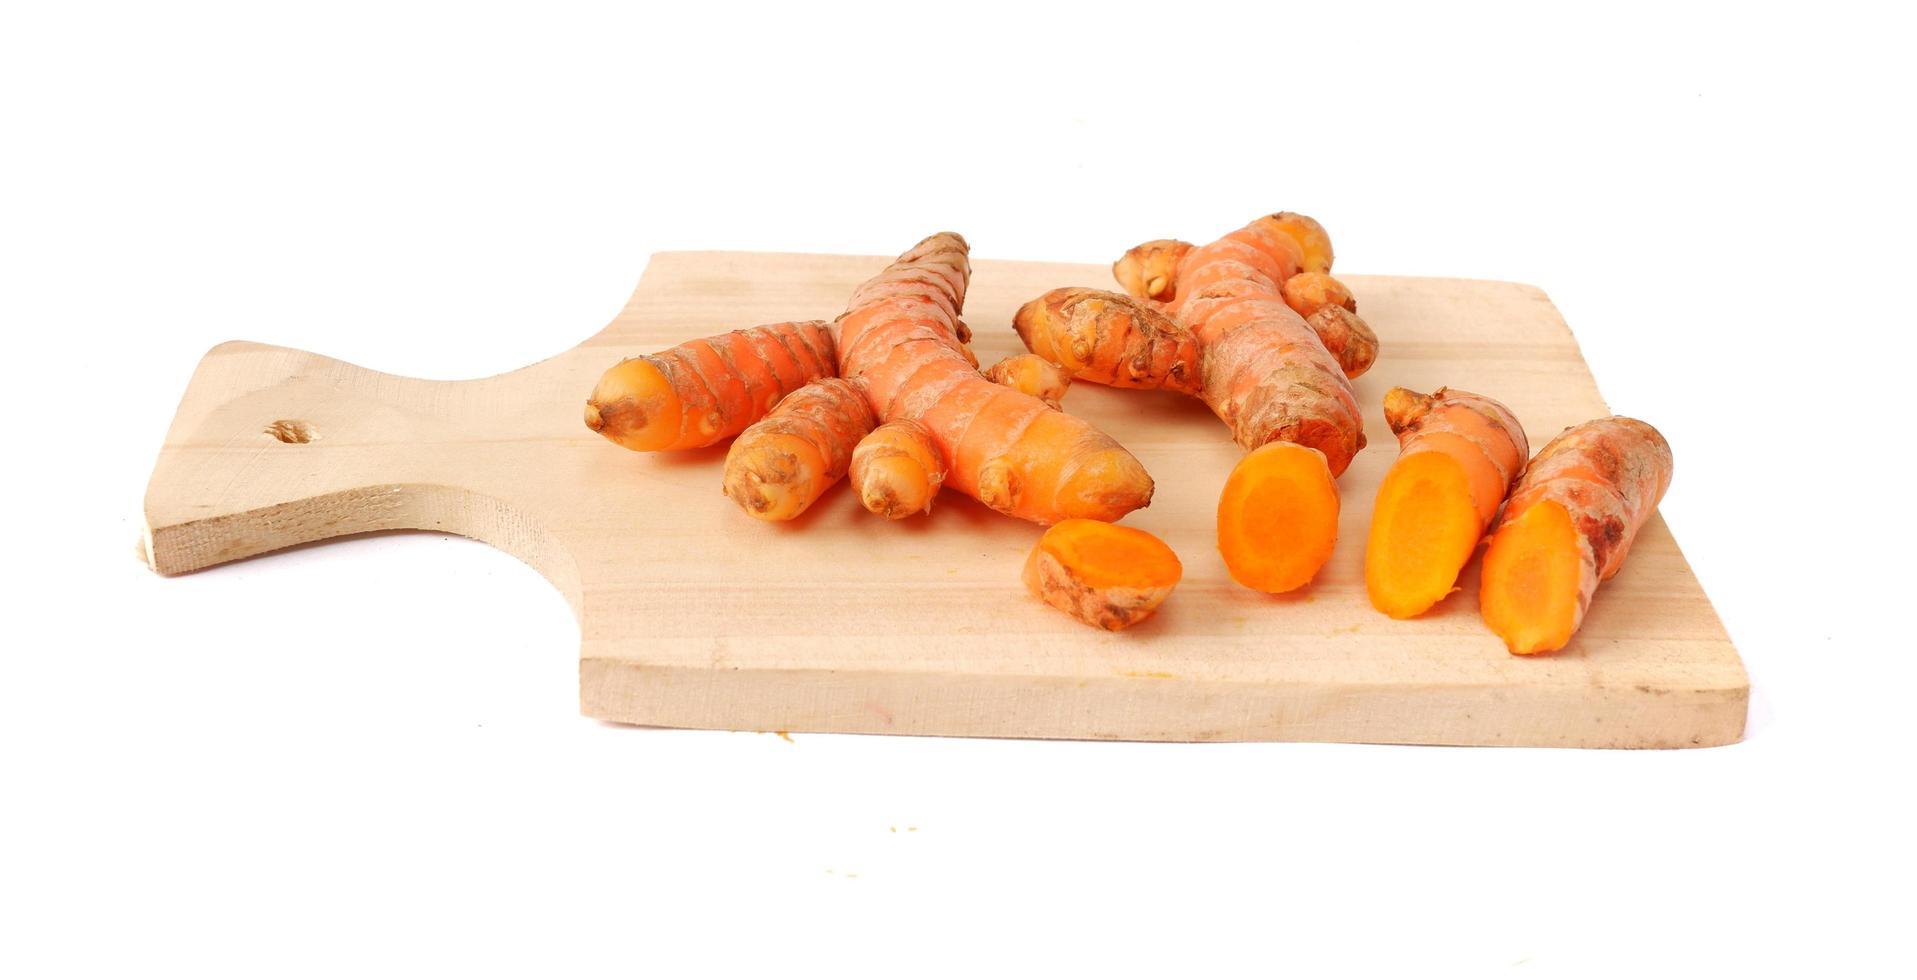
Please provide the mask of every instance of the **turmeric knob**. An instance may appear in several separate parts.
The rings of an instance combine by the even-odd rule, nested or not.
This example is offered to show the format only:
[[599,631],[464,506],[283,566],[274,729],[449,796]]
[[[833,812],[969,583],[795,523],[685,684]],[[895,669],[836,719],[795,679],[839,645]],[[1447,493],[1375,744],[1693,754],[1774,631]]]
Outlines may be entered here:
[[1038,598],[1088,624],[1114,631],[1126,629],[1151,616],[1182,578],[1182,563],[1161,539],[1141,530],[1088,519],[1069,519],[1049,527],[1030,554],[1023,572],[1024,583]]
[[858,442],[851,459],[850,477],[853,488],[867,511],[895,520],[917,513],[929,513],[934,498],[943,484],[946,466],[929,430],[917,420],[901,418],[880,425]]
[[1318,272],[1303,272],[1288,279],[1282,286],[1282,295],[1287,305],[1301,316],[1309,317],[1328,306],[1338,306],[1355,313],[1356,309],[1355,299],[1343,283],[1326,273]]
[[1127,251],[1113,266],[1114,277],[1131,296],[1161,301],[1169,300],[1176,291],[1178,266],[1180,262],[1194,247],[1191,243],[1167,239],[1146,242]]
[[839,378],[828,378],[806,385],[781,401],[767,416],[746,429],[729,448],[724,468],[723,491],[750,515],[768,521],[790,520],[802,513],[847,472],[855,444],[871,430],[874,421],[864,395],[849,382]]
[[1039,399],[1052,408],[1058,409],[1072,379],[1071,371],[1034,354],[1027,353],[1004,358],[984,372],[987,378],[996,383]]
[[1259,224],[1290,239],[1298,248],[1300,269],[1304,272],[1328,273],[1332,267],[1334,255],[1330,239],[1323,226],[1313,218],[1293,212],[1280,212],[1259,220]]

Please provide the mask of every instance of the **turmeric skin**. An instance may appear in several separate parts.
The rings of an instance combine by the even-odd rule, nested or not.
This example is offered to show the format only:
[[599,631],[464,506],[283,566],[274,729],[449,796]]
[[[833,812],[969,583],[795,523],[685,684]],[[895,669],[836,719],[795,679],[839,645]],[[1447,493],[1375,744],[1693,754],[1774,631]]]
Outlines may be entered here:
[[1195,247],[1190,243],[1168,238],[1144,243],[1129,250],[1113,264],[1113,276],[1130,295],[1158,301],[1167,301],[1172,297],[1178,263]]
[[873,427],[873,419],[864,395],[851,383],[841,378],[826,378],[806,385],[780,401],[770,413],[741,433],[728,450],[723,475],[723,492],[753,517],[770,521],[789,520],[804,512],[823,492],[847,473],[855,446]]
[[996,383],[1039,399],[1053,409],[1060,409],[1062,400],[1073,378],[1070,370],[1030,353],[1006,357],[983,372],[987,378]]
[[864,507],[870,512],[895,520],[917,513],[929,513],[935,496],[943,484],[945,467],[930,433],[923,424],[911,419],[898,419],[878,426],[857,443],[851,458],[850,471],[851,485]]
[[1084,421],[1052,409],[1036,398],[986,380],[959,341],[958,320],[969,277],[967,245],[956,233],[929,236],[857,290],[838,322],[840,375],[862,385],[876,415],[886,422],[907,418],[924,424],[947,465],[946,484],[1001,512],[1045,525],[1076,517],[1115,519],[1150,502],[1152,479],[1128,451]]
[[1454,591],[1458,575],[1474,553],[1530,453],[1523,430],[1509,409],[1497,401],[1468,392],[1442,388],[1429,395],[1395,387],[1384,398],[1385,417],[1400,441],[1401,454],[1383,480],[1376,497],[1366,553],[1366,585],[1372,605],[1396,620],[1420,615]]
[[1513,491],[1484,558],[1479,608],[1485,621],[1514,654],[1544,653],[1562,648],[1580,626],[1599,583],[1617,574],[1638,532],[1652,516],[1672,477],[1672,457],[1669,445],[1652,426],[1634,419],[1612,416],[1568,428],[1538,453]]
[[[1336,537],[1337,497],[1333,482],[1364,443],[1362,417],[1349,381],[1375,359],[1376,337],[1345,305],[1350,295],[1326,275],[1332,258],[1329,240],[1316,221],[1287,212],[1264,217],[1204,247],[1162,239],[1134,248],[1115,264],[1114,273],[1134,297],[1091,290],[1055,290],[1021,308],[1014,325],[1031,351],[1070,368],[1084,379],[1135,387],[1168,387],[1195,393],[1230,427],[1237,442],[1251,453],[1233,473],[1220,500],[1219,547],[1235,580],[1269,592],[1302,587],[1329,556]],[[1300,280],[1300,302],[1321,303],[1304,314],[1288,303],[1282,286],[1304,273],[1324,278]],[[1275,443],[1288,444],[1301,452],[1258,452]]]
[[1356,302],[1349,290],[1338,280],[1325,273],[1302,272],[1286,280],[1281,291],[1287,305],[1302,316],[1309,317],[1329,306],[1341,307],[1352,313],[1356,313]]
[[693,341],[655,354],[626,359],[606,371],[589,397],[584,414],[585,425],[624,447],[638,451],[670,451],[707,447],[735,435],[767,414],[780,400],[809,382],[836,374],[836,351],[830,324],[820,320],[769,324]]
[[1054,290],[1022,306],[1014,316],[1014,327],[1033,355],[1060,366],[1077,378],[1120,388],[1167,389],[1197,395],[1201,383],[1198,342],[1191,332],[1158,310],[1110,292],[1070,287]]
[[1141,530],[1093,520],[1075,519],[1058,522],[1045,532],[1029,556],[1022,574],[1026,585],[1038,598],[1086,623],[1111,631],[1123,630],[1151,616],[1182,578],[1182,565],[1173,551],[1158,538]]

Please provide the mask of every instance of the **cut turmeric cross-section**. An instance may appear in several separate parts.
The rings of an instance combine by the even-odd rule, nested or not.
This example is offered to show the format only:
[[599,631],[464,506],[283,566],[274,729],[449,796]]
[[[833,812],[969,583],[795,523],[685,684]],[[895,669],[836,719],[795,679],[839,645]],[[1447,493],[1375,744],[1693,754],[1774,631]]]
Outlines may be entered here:
[[1175,554],[1162,540],[1142,530],[1089,519],[1069,519],[1055,524],[1044,533],[1028,558],[1024,572],[1025,585],[1040,599],[1086,623],[1113,631],[1125,629],[1152,615],[1182,577],[1182,566]]
[[1336,542],[1339,507],[1338,493],[1324,454],[1316,449],[1285,442],[1273,442],[1249,453],[1234,468],[1221,492],[1217,513],[1217,544],[1233,579],[1242,585],[1269,593],[1287,592],[1307,584],[1329,558]]
[[1373,606],[1399,620],[1421,614],[1449,595],[1524,463],[1529,448],[1520,424],[1505,406],[1484,396],[1442,387],[1431,396],[1396,387],[1385,398],[1385,418],[1400,439],[1401,456],[1386,475],[1376,496],[1367,549],[1365,582]]
[[1513,492],[1484,557],[1480,602],[1483,619],[1514,654],[1544,653],[1564,647],[1581,624],[1599,583],[1617,574],[1637,534],[1653,514],[1672,477],[1672,457],[1669,445],[1653,427],[1631,418],[1611,417],[1568,428],[1538,453]]

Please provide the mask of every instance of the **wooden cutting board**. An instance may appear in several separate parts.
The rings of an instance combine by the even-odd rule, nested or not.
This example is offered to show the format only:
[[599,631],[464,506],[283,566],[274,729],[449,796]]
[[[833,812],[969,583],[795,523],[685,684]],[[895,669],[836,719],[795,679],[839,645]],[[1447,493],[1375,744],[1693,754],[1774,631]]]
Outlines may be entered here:
[[[624,311],[601,332],[558,357],[494,378],[446,383],[391,376],[300,351],[235,341],[212,350],[197,368],[157,463],[145,500],[149,564],[170,575],[344,534],[402,527],[459,533],[495,544],[539,569],[565,594],[581,621],[581,710],[595,718],[668,727],[1139,740],[1283,740],[1603,747],[1703,747],[1737,741],[1746,720],[1747,674],[1662,518],[1649,523],[1621,574],[1601,588],[1580,635],[1556,656],[1513,658],[1479,621],[1474,570],[1456,594],[1420,620],[1396,623],[1368,607],[1362,581],[1363,545],[1374,492],[1397,450],[1378,407],[1388,387],[1462,386],[1508,402],[1539,446],[1564,426],[1609,413],[1567,327],[1542,291],[1516,283],[1346,276],[1382,342],[1378,366],[1356,382],[1370,444],[1344,476],[1339,550],[1308,590],[1274,598],[1233,585],[1213,544],[1216,495],[1240,451],[1203,404],[1175,395],[1074,386],[1064,405],[1124,442],[1157,478],[1154,503],[1126,520],[1164,538],[1182,557],[1187,576],[1155,618],[1122,635],[1091,630],[1027,596],[1019,571],[1040,530],[948,492],[930,517],[893,524],[865,513],[841,485],[798,521],[772,526],[748,518],[719,493],[724,447],[673,456],[628,453],[582,426],[582,402],[600,373],[618,359],[758,322],[836,316],[852,289],[890,258],[746,253],[666,253],[654,257]],[[1018,304],[1058,285],[1112,286],[1104,267],[977,260],[966,313],[982,363],[1022,349],[1009,324]]]

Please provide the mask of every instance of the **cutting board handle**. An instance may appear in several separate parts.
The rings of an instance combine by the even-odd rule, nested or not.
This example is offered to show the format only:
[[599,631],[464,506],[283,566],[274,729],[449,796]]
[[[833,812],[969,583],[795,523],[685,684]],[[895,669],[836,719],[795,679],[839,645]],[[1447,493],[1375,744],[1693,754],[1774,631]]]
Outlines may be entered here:
[[183,398],[154,469],[145,500],[147,562],[157,571],[170,575],[340,535],[403,528],[435,528],[489,538],[470,491],[462,487],[467,455],[451,451],[459,432],[462,396],[481,382],[427,382],[379,373],[304,351],[234,341],[214,348],[202,359]]

